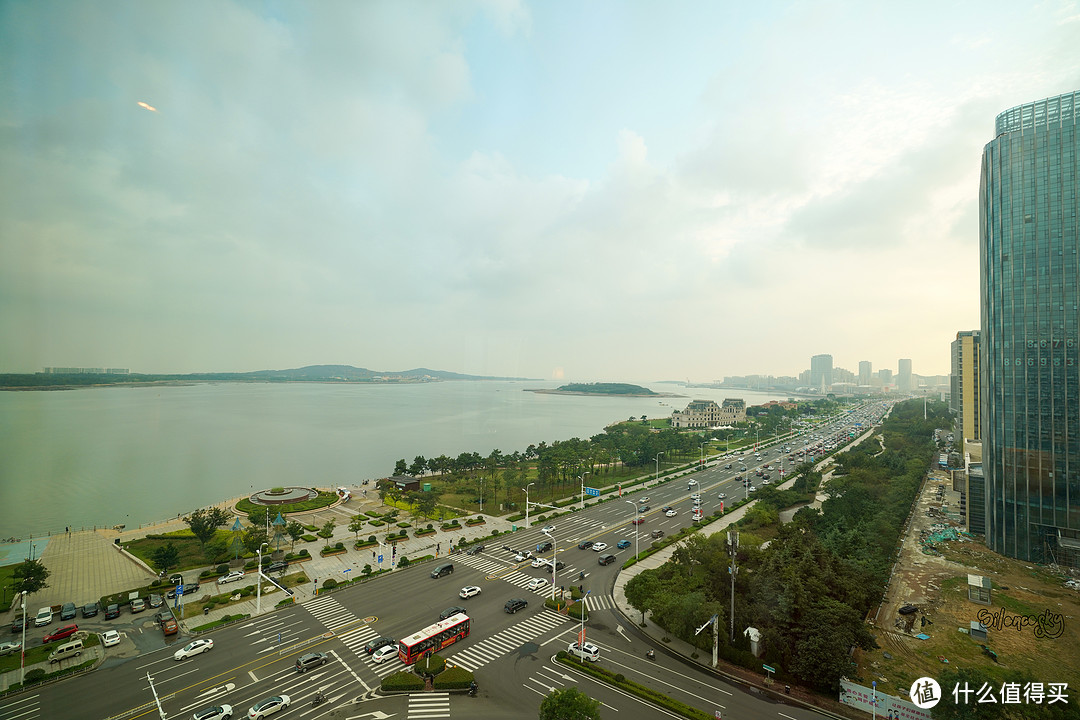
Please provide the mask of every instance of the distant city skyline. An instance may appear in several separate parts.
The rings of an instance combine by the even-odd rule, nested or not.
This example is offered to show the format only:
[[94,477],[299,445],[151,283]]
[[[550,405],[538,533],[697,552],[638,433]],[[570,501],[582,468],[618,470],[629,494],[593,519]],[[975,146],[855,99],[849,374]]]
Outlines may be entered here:
[[[120,367],[147,373],[238,372],[338,363],[379,369],[429,367],[473,375],[640,382],[802,372],[795,360],[824,351],[853,372],[861,360],[897,370],[897,358],[911,359],[917,373],[948,374],[955,331],[978,326],[978,174],[982,148],[998,109],[1080,87],[1079,15],[1071,2],[876,5],[863,3],[653,4],[486,1],[471,3],[73,3],[13,0],[0,4],[0,238],[0,372],[38,372],[44,367]],[[1024,53],[1002,53],[1020,37]]]

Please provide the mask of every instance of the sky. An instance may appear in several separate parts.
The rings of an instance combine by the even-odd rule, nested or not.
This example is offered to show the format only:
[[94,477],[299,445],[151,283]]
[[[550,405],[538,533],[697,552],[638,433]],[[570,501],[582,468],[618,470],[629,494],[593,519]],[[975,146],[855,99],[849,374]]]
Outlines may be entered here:
[[982,147],[992,139],[995,115],[1013,106],[1080,88],[1080,5],[1076,2],[518,2],[510,0],[435,2],[0,2],[0,372],[37,372],[45,366],[124,367],[147,373],[225,372],[339,363],[388,371],[425,367],[472,374],[582,381],[718,380],[730,374],[796,375],[820,352],[853,372],[861,359],[896,371],[898,358],[911,358],[915,374],[947,374],[954,334],[979,327],[978,186]]

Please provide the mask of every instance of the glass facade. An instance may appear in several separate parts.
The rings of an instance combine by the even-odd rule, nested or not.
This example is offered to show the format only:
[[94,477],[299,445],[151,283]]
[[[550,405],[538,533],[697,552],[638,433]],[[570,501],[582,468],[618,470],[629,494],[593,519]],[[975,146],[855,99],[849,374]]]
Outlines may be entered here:
[[1012,108],[996,118],[996,137],[984,147],[980,187],[981,373],[986,542],[994,551],[1023,560],[1077,565],[1080,528],[1080,389],[1078,281],[1080,138],[1076,115],[1080,110],[1080,91]]

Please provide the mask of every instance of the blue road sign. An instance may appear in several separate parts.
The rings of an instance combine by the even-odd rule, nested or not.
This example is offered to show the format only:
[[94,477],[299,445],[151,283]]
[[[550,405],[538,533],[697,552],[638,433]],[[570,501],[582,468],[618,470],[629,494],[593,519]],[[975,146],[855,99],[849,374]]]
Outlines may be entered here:
[[587,487],[585,490],[585,494],[589,496],[598,497],[600,493],[599,489],[595,488],[591,488]]
[[378,563],[382,564],[381,563],[383,562],[383,556],[384,555],[380,554],[378,556]]

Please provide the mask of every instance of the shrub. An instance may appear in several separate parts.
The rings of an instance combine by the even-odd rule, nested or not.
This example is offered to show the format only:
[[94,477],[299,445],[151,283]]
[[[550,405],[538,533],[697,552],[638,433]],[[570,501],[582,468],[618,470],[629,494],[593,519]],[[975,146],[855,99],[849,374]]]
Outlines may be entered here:
[[156,579],[151,582],[150,587],[155,588],[161,585],[161,581],[160,579]]
[[426,672],[434,674],[438,674],[443,672],[446,666],[446,660],[441,656],[437,654],[433,654],[430,658],[425,661],[424,659],[419,660],[414,664],[413,668],[416,673],[421,675]]
[[377,542],[375,535],[370,535],[367,540],[369,543],[373,543]]
[[383,679],[381,685],[383,690],[398,691],[409,691],[422,690],[425,685],[424,680],[412,673],[405,671],[399,671]]
[[410,562],[407,557],[403,555],[400,559],[398,563],[398,568],[404,568],[409,566]]
[[365,564],[365,565],[362,570],[363,575],[368,575],[372,572],[372,568],[370,564]]
[[303,557],[308,557],[309,553],[307,549],[301,549],[297,554],[298,556]]
[[433,682],[433,689],[461,689],[469,687],[474,678],[473,673],[460,667],[452,667],[445,670],[436,676]]
[[428,530],[430,530],[434,529],[432,523],[428,523],[426,526],[427,531]]
[[228,572],[228,564],[220,564],[215,568],[215,572],[222,575]]
[[324,581],[322,585],[323,589],[332,589],[337,587],[338,583],[336,580],[331,578]]
[[45,678],[46,672],[43,668],[34,668],[25,672],[25,682],[28,684],[40,681]]
[[344,545],[343,542],[337,542],[334,547],[339,550],[340,550],[344,549]]

